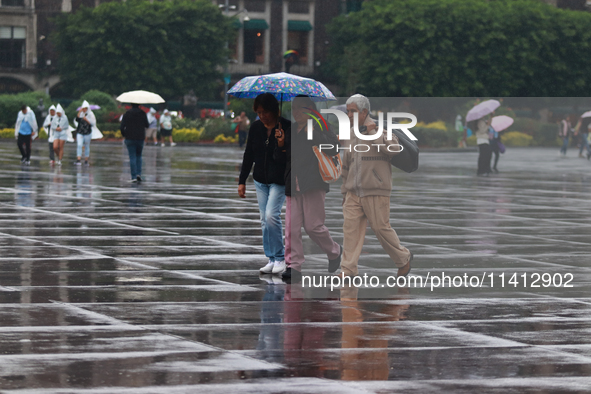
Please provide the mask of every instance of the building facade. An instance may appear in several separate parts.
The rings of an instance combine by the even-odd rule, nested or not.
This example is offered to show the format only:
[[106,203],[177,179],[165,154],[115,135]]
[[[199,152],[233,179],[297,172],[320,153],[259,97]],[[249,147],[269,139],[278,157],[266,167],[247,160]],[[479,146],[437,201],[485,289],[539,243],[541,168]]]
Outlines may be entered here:
[[[237,31],[235,42],[228,43],[231,51],[228,69],[233,81],[245,75],[253,75],[286,71],[303,76],[313,76],[326,58],[329,44],[325,26],[335,17],[343,12],[345,1],[339,0],[214,0],[226,15],[235,18],[234,27]],[[226,11],[226,2],[229,7]]]

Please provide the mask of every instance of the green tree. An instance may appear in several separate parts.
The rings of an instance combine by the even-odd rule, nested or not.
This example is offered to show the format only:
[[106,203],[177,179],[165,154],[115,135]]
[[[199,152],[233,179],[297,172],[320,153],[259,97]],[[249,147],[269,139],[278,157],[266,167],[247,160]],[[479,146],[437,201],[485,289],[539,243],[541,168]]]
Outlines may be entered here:
[[166,98],[183,95],[192,88],[199,97],[211,97],[221,78],[220,67],[226,59],[225,43],[233,33],[230,23],[209,0],[184,0],[156,1],[131,0],[124,2],[114,2],[104,3],[94,9],[82,8],[75,13],[63,15],[56,20],[56,33],[51,37],[59,54],[59,73],[67,88],[76,96],[93,88],[115,95],[125,91],[141,89],[157,92]]
[[591,14],[555,8],[537,0],[374,0],[364,3],[362,10],[333,20],[329,29],[332,38],[331,63],[346,94],[357,92],[372,96],[454,96],[458,97],[483,96],[587,96],[591,75],[588,71],[591,63]]

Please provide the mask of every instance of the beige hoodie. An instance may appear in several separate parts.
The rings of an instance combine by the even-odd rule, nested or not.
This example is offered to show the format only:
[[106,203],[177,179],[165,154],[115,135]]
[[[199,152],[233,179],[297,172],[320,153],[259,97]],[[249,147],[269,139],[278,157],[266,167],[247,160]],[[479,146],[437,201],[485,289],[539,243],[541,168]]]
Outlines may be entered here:
[[[352,137],[350,143],[351,151],[345,149],[342,164],[342,175],[343,183],[341,187],[341,192],[345,195],[348,191],[359,197],[376,195],[383,196],[390,196],[392,185],[392,167],[390,163],[390,158],[399,152],[389,152],[387,148],[390,145],[398,144],[398,139],[394,135],[392,140],[388,140],[385,130],[377,140],[366,141],[358,138],[351,128],[351,133]],[[375,123],[368,117],[363,125],[374,128],[361,134],[375,134],[377,130]],[[390,150],[397,151],[401,147],[393,146]],[[366,145],[357,147],[358,152],[354,150],[356,145]],[[366,152],[360,152],[368,149],[367,146],[371,148]]]

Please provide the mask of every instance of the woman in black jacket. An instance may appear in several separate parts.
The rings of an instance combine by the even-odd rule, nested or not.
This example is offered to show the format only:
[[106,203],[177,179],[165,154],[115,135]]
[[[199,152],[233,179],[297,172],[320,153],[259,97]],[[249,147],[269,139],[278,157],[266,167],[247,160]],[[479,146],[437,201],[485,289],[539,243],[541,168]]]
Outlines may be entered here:
[[285,184],[284,180],[285,162],[276,160],[273,156],[277,144],[275,135],[281,135],[290,130],[290,121],[280,117],[279,104],[276,98],[270,93],[265,93],[256,97],[253,107],[259,118],[250,127],[239,178],[238,194],[241,198],[245,198],[246,188],[246,181],[254,164],[253,176],[258,200],[263,237],[263,248],[269,263],[259,270],[263,273],[279,274],[285,270],[283,235],[281,211],[285,198]]
[[292,103],[292,114],[294,121],[294,132],[290,131],[286,133],[284,137],[277,136],[278,146],[276,153],[276,159],[286,162],[285,182],[287,199],[286,220],[286,270],[281,277],[287,281],[298,279],[301,274],[302,265],[305,259],[302,238],[301,228],[303,227],[309,236],[327,255],[329,261],[328,272],[334,272],[339,268],[342,251],[342,247],[332,239],[328,229],[325,225],[325,196],[329,189],[329,184],[325,182],[320,174],[318,160],[313,150],[313,146],[323,145],[322,153],[332,156],[338,155],[338,137],[331,131],[319,126],[315,121],[311,140],[308,139],[307,126],[308,120],[316,109],[315,105],[308,96],[297,96]]

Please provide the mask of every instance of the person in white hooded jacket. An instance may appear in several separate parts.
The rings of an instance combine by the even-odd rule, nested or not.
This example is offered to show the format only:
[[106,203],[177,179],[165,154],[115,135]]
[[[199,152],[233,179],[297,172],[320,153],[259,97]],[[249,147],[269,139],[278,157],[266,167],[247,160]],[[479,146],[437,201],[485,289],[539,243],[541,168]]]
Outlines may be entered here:
[[18,114],[15,126],[15,136],[17,140],[17,145],[22,156],[21,163],[28,165],[30,165],[31,146],[32,136],[38,132],[38,125],[35,116],[32,110],[25,105],[24,104]]
[[96,126],[96,118],[94,114],[90,109],[89,103],[85,100],[82,104],[81,108],[78,112],[75,120],[77,125],[77,133],[76,137],[77,143],[77,158],[76,165],[81,165],[81,159],[84,154],[85,165],[89,165],[90,143],[92,136],[92,128]]
[[53,145],[55,154],[57,158],[57,165],[61,165],[61,161],[63,157],[64,151],[64,146],[67,139],[68,138],[69,122],[61,104],[58,104],[56,111],[56,115],[53,119],[51,124],[51,128],[53,135],[54,140]]
[[49,109],[49,113],[46,118],[42,126],[45,130],[48,136],[49,153],[50,163],[52,165],[54,164],[55,160],[53,145],[54,140],[52,131],[51,126],[53,119],[56,115],[56,108],[53,104]]

